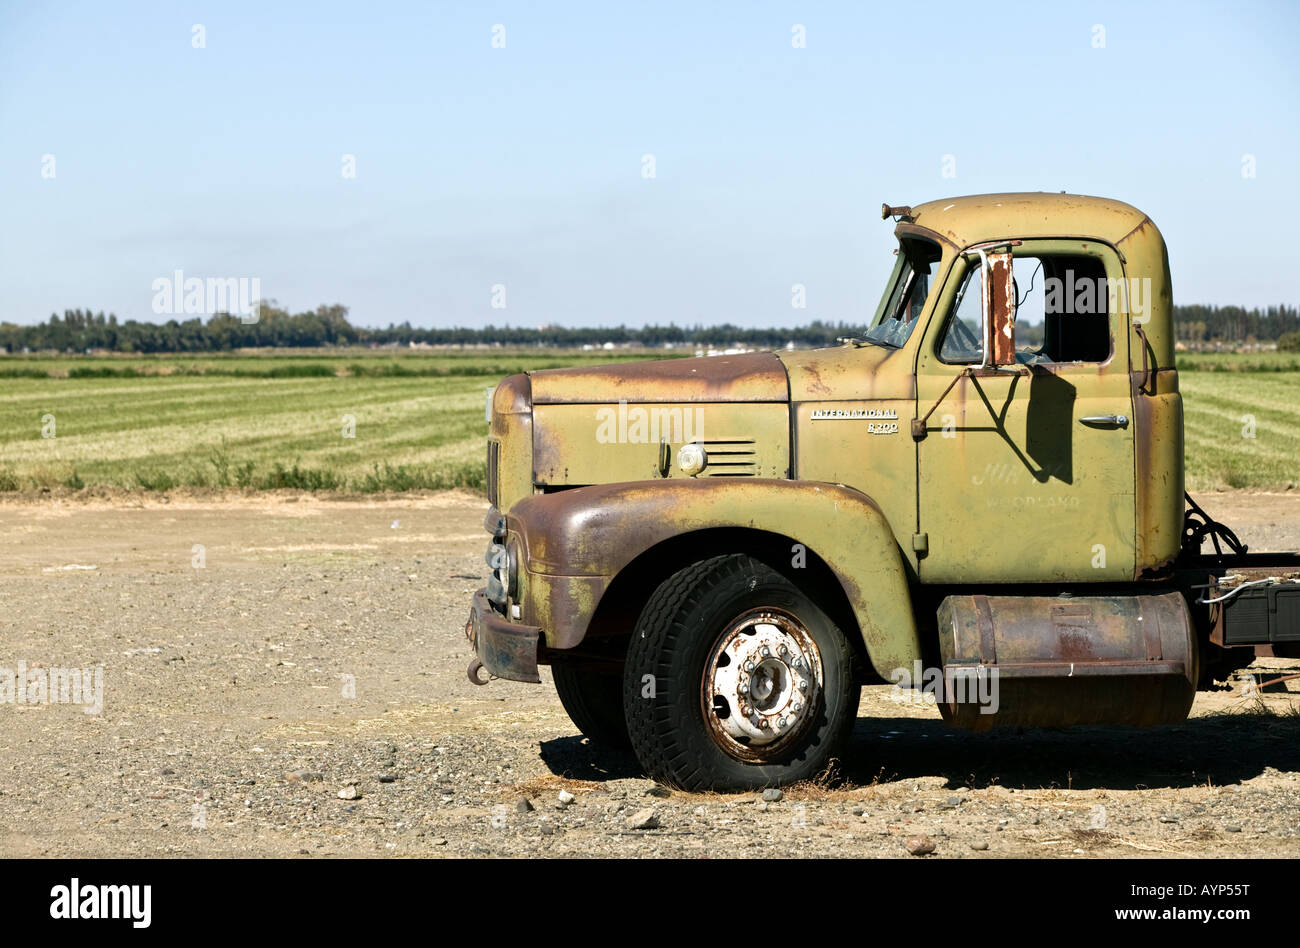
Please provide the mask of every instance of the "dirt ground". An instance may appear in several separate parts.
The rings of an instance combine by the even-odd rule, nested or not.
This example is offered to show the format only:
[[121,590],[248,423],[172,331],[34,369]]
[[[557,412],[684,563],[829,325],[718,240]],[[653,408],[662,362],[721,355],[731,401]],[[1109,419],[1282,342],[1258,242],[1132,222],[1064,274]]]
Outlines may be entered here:
[[[483,502],[462,493],[394,500],[332,500],[293,495],[226,499],[53,498],[0,502],[0,668],[103,667],[102,712],[66,705],[0,704],[0,856],[307,855],[383,856],[682,855],[902,856],[907,838],[927,834],[940,857],[1300,855],[1300,692],[1282,690],[1251,698],[1233,689],[1201,694],[1186,725],[1144,731],[1101,729],[974,735],[946,730],[934,709],[898,701],[891,686],[869,687],[838,783],[797,787],[766,803],[757,795],[671,794],[642,777],[633,758],[593,751],[569,723],[552,688],[497,681],[478,689],[464,675],[470,656],[463,629],[471,593],[484,582]],[[1199,499],[1257,549],[1300,549],[1300,495],[1225,493]],[[630,829],[631,816],[652,807],[658,828]]]

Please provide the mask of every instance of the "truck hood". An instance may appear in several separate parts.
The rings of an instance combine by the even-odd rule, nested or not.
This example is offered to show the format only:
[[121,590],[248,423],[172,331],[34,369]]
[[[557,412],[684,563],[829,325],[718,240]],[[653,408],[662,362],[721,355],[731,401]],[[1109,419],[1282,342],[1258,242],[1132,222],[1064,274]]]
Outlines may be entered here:
[[790,396],[795,403],[873,399],[915,399],[915,390],[912,366],[914,355],[907,350],[868,345],[860,347],[849,346],[782,352],[781,359],[788,373]]
[[698,358],[680,358],[579,368],[540,370],[529,373],[533,404],[594,404],[624,401],[631,403],[652,403],[787,402],[789,397],[787,373],[781,360],[772,352]]

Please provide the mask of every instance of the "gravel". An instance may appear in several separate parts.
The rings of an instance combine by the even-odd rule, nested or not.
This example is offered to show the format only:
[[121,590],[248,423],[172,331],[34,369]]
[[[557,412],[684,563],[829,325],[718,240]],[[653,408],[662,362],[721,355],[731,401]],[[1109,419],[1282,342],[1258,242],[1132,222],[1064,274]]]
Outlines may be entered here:
[[[891,685],[864,688],[859,721],[832,778],[771,793],[695,794],[658,787],[629,754],[592,748],[565,717],[544,669],[542,686],[497,681],[477,688],[464,676],[470,653],[462,632],[470,596],[483,580],[482,502],[448,493],[418,499],[350,501],[281,497],[224,501],[0,504],[0,560],[8,620],[0,630],[0,664],[104,666],[104,708],[94,716],[72,707],[0,707],[0,856],[677,856],[908,857],[910,839],[928,838],[935,858],[1123,856],[1300,855],[1300,754],[1294,692],[1264,696],[1274,715],[1257,715],[1235,689],[1200,694],[1191,721],[1176,728],[968,733],[947,730],[933,710],[895,702]],[[206,569],[191,568],[192,546],[206,546]],[[66,563],[97,564],[98,570],[43,572]],[[1220,497],[1211,512],[1240,524]]]

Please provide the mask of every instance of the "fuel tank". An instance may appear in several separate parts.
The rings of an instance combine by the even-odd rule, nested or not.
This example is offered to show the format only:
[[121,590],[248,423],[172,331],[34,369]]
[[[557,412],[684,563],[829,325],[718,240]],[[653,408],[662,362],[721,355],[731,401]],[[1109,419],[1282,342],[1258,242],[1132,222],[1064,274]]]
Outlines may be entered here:
[[943,681],[939,704],[944,720],[956,727],[978,731],[1001,727],[1108,725],[1149,726],[1182,722],[1188,715],[1195,695],[1197,651],[1194,631],[1186,601],[1178,593],[1144,596],[1035,597],[956,595],[943,599],[937,614]]

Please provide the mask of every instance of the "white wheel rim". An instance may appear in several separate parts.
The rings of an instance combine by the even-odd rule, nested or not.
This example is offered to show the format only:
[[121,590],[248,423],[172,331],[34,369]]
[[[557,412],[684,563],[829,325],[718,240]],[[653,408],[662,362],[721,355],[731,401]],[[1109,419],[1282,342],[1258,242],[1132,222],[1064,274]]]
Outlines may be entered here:
[[712,737],[730,755],[749,762],[770,758],[799,740],[813,719],[823,687],[822,665],[815,641],[799,621],[784,611],[767,607],[749,611],[730,624],[715,645],[706,664],[701,687],[702,708]]

